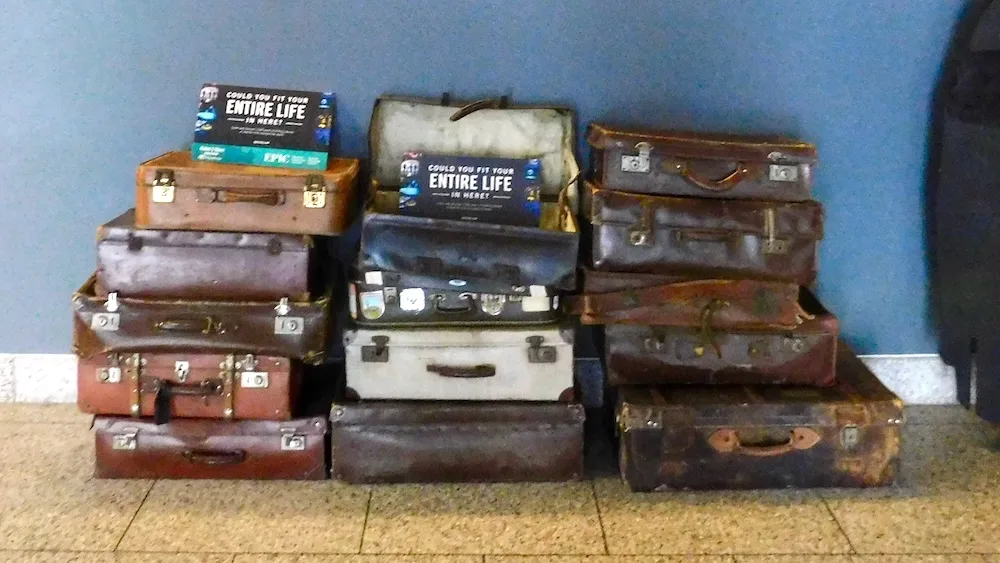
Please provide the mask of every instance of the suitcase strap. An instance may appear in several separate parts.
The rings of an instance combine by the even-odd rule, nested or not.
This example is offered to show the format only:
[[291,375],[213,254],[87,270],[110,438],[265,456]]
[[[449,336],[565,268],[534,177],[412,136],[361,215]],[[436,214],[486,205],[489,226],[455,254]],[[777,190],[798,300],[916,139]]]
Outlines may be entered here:
[[[234,387],[237,363],[234,354],[228,354],[220,366],[219,378],[203,380],[197,383],[188,384],[183,382],[187,376],[187,371],[177,372],[180,383],[158,378],[146,379],[147,386],[141,376],[143,361],[139,357],[134,358],[132,372],[129,377],[133,380],[132,401],[132,411],[135,416],[141,415],[141,396],[143,392],[154,392],[154,423],[159,425],[168,423],[173,419],[172,406],[173,398],[179,396],[206,398],[220,395],[223,399],[223,418],[228,420],[234,417]],[[247,361],[252,361],[252,356],[247,355]]]

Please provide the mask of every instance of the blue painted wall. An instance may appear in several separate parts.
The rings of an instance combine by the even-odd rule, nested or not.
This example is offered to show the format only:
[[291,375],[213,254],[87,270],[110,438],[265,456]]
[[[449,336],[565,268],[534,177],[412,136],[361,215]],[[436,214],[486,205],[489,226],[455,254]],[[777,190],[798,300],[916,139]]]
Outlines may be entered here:
[[538,1],[475,2],[452,0],[264,1],[52,1],[6,6],[0,19],[0,283],[0,352],[66,352],[71,341],[69,295],[94,268],[94,227],[132,205],[134,168],[142,160],[189,142],[197,90],[203,81],[337,91],[342,152],[362,156],[372,100],[382,92],[436,95],[445,89],[460,97],[507,93],[521,101],[555,101],[575,105],[581,125],[596,119],[677,127],[794,134],[817,143],[822,161],[816,177],[816,195],[827,207],[827,230],[821,253],[820,294],[841,317],[845,334],[865,353],[935,352],[937,346],[929,324],[922,185],[930,97],[953,25],[965,2],[957,0],[821,0]]

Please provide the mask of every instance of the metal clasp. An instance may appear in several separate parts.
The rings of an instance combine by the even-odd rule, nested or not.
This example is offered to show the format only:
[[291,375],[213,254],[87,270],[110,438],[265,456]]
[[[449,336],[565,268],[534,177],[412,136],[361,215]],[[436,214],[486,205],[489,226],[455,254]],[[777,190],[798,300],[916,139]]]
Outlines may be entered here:
[[133,451],[137,449],[137,440],[138,428],[130,427],[124,429],[123,433],[115,434],[112,438],[112,449],[122,451]]
[[326,204],[326,195],[327,193],[324,178],[320,175],[309,175],[306,179],[305,185],[303,189],[303,207],[313,209],[324,208]]
[[647,142],[640,142],[635,145],[635,149],[639,153],[636,155],[623,155],[621,158],[621,171],[635,173],[648,173],[650,170],[650,154],[653,146]]
[[175,198],[175,184],[173,170],[156,170],[152,185],[152,201],[155,203],[172,203]]
[[304,451],[306,448],[306,436],[302,434],[298,434],[294,433],[294,429],[281,429],[282,434],[280,451]]
[[277,305],[274,309],[277,315],[274,324],[274,334],[279,335],[301,335],[304,331],[304,317],[290,317],[286,316],[291,310],[291,306],[287,297],[282,297]]
[[371,338],[373,345],[368,345],[362,346],[361,354],[362,358],[362,362],[377,363],[386,363],[389,359],[389,351],[388,347],[389,337],[382,335],[376,335]]
[[480,306],[482,311],[486,314],[492,316],[497,316],[501,314],[505,306],[506,300],[506,295],[488,294],[481,294],[480,297],[481,301]]
[[764,218],[765,240],[763,241],[762,248],[764,254],[786,254],[788,251],[788,244],[786,240],[776,239],[775,211],[772,207],[764,210]]
[[629,244],[633,246],[649,246],[652,242],[652,220],[653,210],[648,202],[641,203],[641,214],[638,226],[630,230],[628,234],[629,238]]
[[190,366],[189,361],[175,361],[174,373],[179,383],[183,383],[187,381],[190,371]]
[[108,359],[108,367],[97,368],[96,372],[98,381],[104,383],[109,383],[116,384],[121,382],[122,372],[120,365],[120,359],[118,354],[109,354]]
[[529,345],[527,352],[528,363],[555,363],[558,356],[557,349],[553,346],[542,346],[545,339],[541,336],[536,335],[527,337],[526,341]]

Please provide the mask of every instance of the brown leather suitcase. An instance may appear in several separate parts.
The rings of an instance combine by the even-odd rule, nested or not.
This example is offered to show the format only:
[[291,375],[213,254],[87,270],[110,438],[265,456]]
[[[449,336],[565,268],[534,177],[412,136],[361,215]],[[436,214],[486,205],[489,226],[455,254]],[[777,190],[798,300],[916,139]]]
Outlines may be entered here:
[[300,365],[286,358],[237,354],[172,353],[168,354],[113,353],[80,359],[78,365],[78,406],[82,412],[101,415],[152,416],[157,423],[168,423],[172,417],[275,420],[291,420],[299,389]]
[[813,166],[816,162],[816,149],[812,144],[774,136],[748,136],[634,129],[591,123],[588,129],[587,140],[591,147],[591,176],[610,189],[644,194],[708,198],[751,199],[773,201],[804,201],[810,199]]
[[338,235],[347,229],[352,221],[359,166],[358,159],[331,158],[326,171],[319,171],[213,163],[192,160],[190,151],[177,151],[164,154],[141,164],[137,171],[136,226],[143,228],[218,231],[290,233],[295,234]]
[[584,408],[579,404],[486,402],[378,402],[334,403],[331,414],[332,478],[354,483],[565,481],[582,479],[583,470]]
[[584,294],[570,298],[570,311],[580,315],[580,324],[589,325],[621,324],[664,325],[679,327],[708,327],[714,329],[748,329],[775,328],[792,329],[798,326],[807,315],[799,304],[799,286],[793,284],[752,280],[726,280],[716,279],[679,281],[674,277],[584,271]]
[[677,489],[730,489],[836,487],[869,487],[891,485],[898,474],[903,405],[844,343],[840,343],[837,364],[837,385],[827,388],[791,386],[646,386],[619,388],[616,412],[620,441],[619,458],[621,474],[634,492]]
[[220,300],[277,300],[286,296],[294,301],[308,301],[313,242],[311,236],[301,235],[192,231],[168,231],[134,227],[135,211],[130,210],[98,228],[97,284],[95,290],[98,296],[105,296],[111,291],[127,297]]
[[318,364],[323,360],[330,321],[329,310],[330,298],[329,294],[309,302],[292,301],[285,298],[272,301],[187,301],[122,297],[113,292],[106,297],[97,297],[94,288],[96,278],[92,277],[73,295],[74,325],[73,351],[79,358],[118,352],[162,353],[198,351],[208,353],[237,353],[284,357],[302,360],[310,364]]
[[[574,154],[573,112],[563,108],[509,105],[503,100],[486,100],[469,104],[442,103],[426,99],[383,97],[375,103],[369,135],[372,175],[369,198],[363,217],[358,268],[363,272],[386,271],[425,277],[413,287],[432,289],[456,289],[477,293],[526,294],[528,286],[544,286],[567,290],[575,289],[575,272],[579,248],[579,227],[576,219],[579,169]],[[541,223],[537,228],[399,215],[400,167],[406,152],[412,151],[439,154],[540,159],[542,163]]]
[[95,437],[95,478],[159,479],[242,479],[265,480],[321,480],[326,478],[326,441],[327,421],[324,417],[303,418],[286,421],[225,421],[205,419],[176,419],[167,424],[157,424],[147,419],[96,417],[94,421]]
[[605,358],[608,383],[612,386],[666,384],[787,384],[829,386],[834,384],[839,324],[838,319],[826,310],[811,293],[803,289],[800,298],[800,310],[805,316],[800,324],[791,328],[723,328],[717,325],[713,316],[700,327],[670,326],[645,326],[633,324],[614,324],[605,327]]
[[678,275],[694,278],[749,278],[792,282],[809,286],[816,278],[818,242],[823,236],[823,208],[816,202],[773,202],[742,200],[719,200],[642,195],[617,192],[591,185],[592,268],[601,271]]

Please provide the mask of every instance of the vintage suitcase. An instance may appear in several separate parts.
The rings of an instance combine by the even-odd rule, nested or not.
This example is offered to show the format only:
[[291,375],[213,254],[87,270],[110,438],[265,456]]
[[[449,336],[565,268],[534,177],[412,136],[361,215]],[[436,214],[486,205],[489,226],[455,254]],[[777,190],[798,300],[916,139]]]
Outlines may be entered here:
[[157,424],[148,419],[96,417],[94,421],[95,437],[95,478],[160,479],[230,479],[321,480],[326,478],[326,434],[328,423],[325,417],[301,418],[288,421],[225,421],[205,419],[175,419],[167,424]]
[[789,384],[827,386],[834,384],[839,323],[837,318],[823,308],[807,290],[803,290],[800,297],[804,320],[793,328],[760,328],[742,329],[720,328],[714,322],[714,317],[701,327],[647,326],[632,324],[614,324],[605,327],[605,358],[608,383],[615,386],[662,384]]
[[591,176],[609,189],[655,195],[776,201],[804,201],[810,199],[813,166],[816,162],[816,149],[812,144],[774,136],[751,136],[629,129],[591,123],[588,129],[587,140],[591,147]]
[[809,286],[816,278],[818,242],[823,236],[823,214],[821,205],[813,201],[793,203],[740,200],[718,200],[641,195],[618,192],[591,185],[592,268],[601,271],[678,275],[691,277],[748,278],[792,282]]
[[838,487],[872,487],[892,484],[898,472],[903,402],[883,386],[846,344],[840,343],[837,364],[837,384],[832,387],[761,386],[643,386],[620,388],[616,412],[620,441],[620,472],[633,491],[680,489],[728,489]]
[[101,415],[152,416],[157,423],[168,423],[172,417],[277,420],[291,419],[299,390],[300,366],[290,359],[246,354],[206,354],[185,352],[164,354],[114,353],[79,359],[77,405],[82,412]]
[[583,477],[584,407],[578,404],[512,403],[400,402],[334,403],[331,416],[332,477],[350,483],[571,481]]
[[324,235],[338,235],[347,229],[352,220],[359,164],[356,159],[330,159],[327,170],[320,171],[213,163],[192,160],[190,151],[169,152],[143,163],[137,169],[136,227],[143,228],[246,232],[267,232]]
[[361,329],[344,331],[347,386],[346,397],[354,399],[564,401],[572,401],[574,397],[573,372],[573,328],[556,325],[521,328],[464,329]]
[[807,315],[799,304],[799,286],[795,284],[750,280],[725,280],[717,279],[676,281],[673,277],[638,274],[622,274],[586,271],[584,275],[584,294],[570,298],[571,312],[580,315],[580,322],[585,325],[623,324],[664,325],[679,327],[709,327],[713,329],[724,329],[796,328]]
[[[425,276],[427,281],[413,286],[431,289],[451,289],[460,285],[466,291],[481,293],[518,293],[533,285],[573,290],[580,235],[576,219],[578,166],[574,156],[573,113],[565,109],[545,107],[507,106],[505,100],[477,102],[463,106],[416,99],[380,98],[374,108],[369,136],[372,165],[371,191],[362,222],[361,245],[358,267],[363,271],[386,271]],[[542,198],[541,225],[537,228],[399,215],[400,167],[405,153],[413,151],[486,157],[541,158]],[[440,279],[442,286],[426,285]]]
[[[492,326],[557,323],[561,316],[559,306],[559,296],[548,292],[543,295],[516,295],[477,293],[455,290],[441,290],[373,283],[359,280],[350,284],[348,297],[351,317],[359,326],[376,327],[462,326],[488,325]],[[368,280],[382,282],[382,278],[369,276]]]
[[98,228],[98,258],[96,294],[103,297],[112,291],[127,297],[220,300],[277,300],[285,296],[294,301],[309,301],[310,264],[317,262],[312,255],[312,237],[298,235],[191,231],[169,231],[137,228],[133,209]]
[[81,358],[116,352],[164,353],[198,351],[208,353],[237,353],[294,358],[315,365],[323,360],[330,320],[328,313],[330,298],[328,294],[310,302],[291,301],[286,298],[270,301],[192,301],[162,300],[122,297],[113,292],[106,297],[95,296],[95,278],[91,277],[73,296],[74,324],[73,352]]

